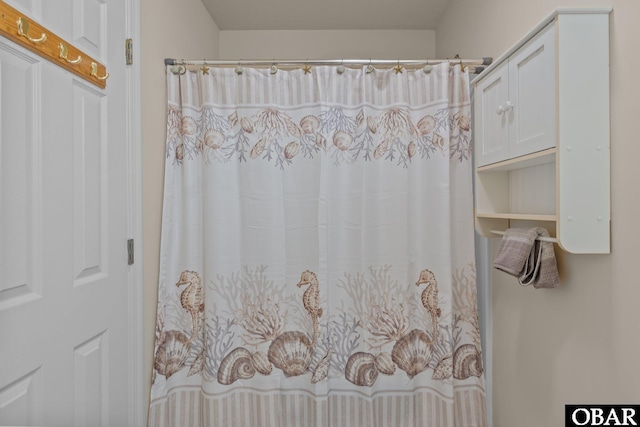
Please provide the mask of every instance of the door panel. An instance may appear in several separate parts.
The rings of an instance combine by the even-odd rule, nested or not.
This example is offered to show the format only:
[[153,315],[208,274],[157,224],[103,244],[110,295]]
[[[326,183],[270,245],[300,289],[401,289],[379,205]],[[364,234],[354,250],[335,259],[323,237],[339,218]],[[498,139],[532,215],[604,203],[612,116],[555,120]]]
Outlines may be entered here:
[[106,331],[77,346],[74,350],[74,420],[76,426],[102,425],[107,426],[109,418],[108,409],[108,380],[107,376],[108,368],[108,333]]
[[3,412],[3,416],[5,425],[34,425],[42,422],[42,376],[39,368],[38,370],[31,372],[0,390],[0,407]]
[[41,230],[38,224],[38,206],[40,205],[38,159],[40,142],[35,140],[38,113],[35,99],[39,98],[39,86],[36,80],[39,75],[39,67],[37,61],[17,49],[0,45],[0,231],[2,238],[0,242],[0,309],[18,306],[39,297],[41,292],[41,284],[37,273],[41,268],[38,254],[42,239]]
[[42,15],[42,0],[4,0],[8,5],[22,12],[27,15],[33,19],[40,20]]
[[74,159],[73,166],[74,178],[73,182],[74,218],[74,270],[76,285],[87,283],[105,276],[107,260],[106,233],[108,214],[104,211],[107,207],[106,187],[108,179],[105,151],[107,139],[105,121],[107,117],[105,113],[105,96],[84,83],[74,80],[72,89],[73,95],[73,131]]
[[101,0],[73,0],[73,37],[70,42],[97,60],[102,62],[104,61],[105,51],[104,35],[106,34],[106,16],[108,4]]

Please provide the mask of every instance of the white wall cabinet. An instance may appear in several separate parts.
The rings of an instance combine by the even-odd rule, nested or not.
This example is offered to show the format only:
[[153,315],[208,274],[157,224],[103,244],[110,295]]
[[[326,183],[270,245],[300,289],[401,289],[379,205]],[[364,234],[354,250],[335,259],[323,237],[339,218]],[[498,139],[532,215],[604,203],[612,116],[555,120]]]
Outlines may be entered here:
[[475,102],[474,108],[476,168],[475,177],[476,228],[483,236],[496,237],[495,231],[503,231],[512,226],[544,226],[556,237],[561,248],[574,253],[608,253],[610,249],[609,78],[609,9],[558,9],[497,60],[482,74],[473,81]]
[[555,131],[556,117],[555,101],[556,97],[555,65],[556,35],[556,23],[552,22],[477,84],[475,96],[477,113],[476,134],[477,165],[482,166],[553,147],[556,143]]

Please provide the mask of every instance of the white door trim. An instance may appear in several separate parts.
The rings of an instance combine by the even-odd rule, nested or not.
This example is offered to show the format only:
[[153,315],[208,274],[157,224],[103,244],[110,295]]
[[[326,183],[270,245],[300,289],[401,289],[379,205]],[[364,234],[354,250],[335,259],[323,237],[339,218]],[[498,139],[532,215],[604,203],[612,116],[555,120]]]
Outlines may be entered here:
[[[128,158],[128,218],[129,238],[134,239],[134,263],[130,267],[128,280],[129,284],[128,292],[129,356],[130,373],[129,390],[131,401],[129,420],[129,427],[146,425],[146,418],[144,376],[144,361],[143,288],[143,261],[142,162],[141,117],[141,81],[139,44],[140,40],[140,0],[126,0],[126,37],[133,39],[133,64],[126,67],[126,97],[127,121],[126,125]],[[125,40],[122,40],[122,60],[125,61]]]

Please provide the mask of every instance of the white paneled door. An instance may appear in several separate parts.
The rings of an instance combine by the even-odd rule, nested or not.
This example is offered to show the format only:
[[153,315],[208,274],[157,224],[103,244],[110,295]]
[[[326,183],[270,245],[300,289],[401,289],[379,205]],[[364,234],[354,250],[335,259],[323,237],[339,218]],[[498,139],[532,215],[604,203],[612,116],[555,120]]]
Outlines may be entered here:
[[132,394],[131,379],[139,375],[131,358],[130,293],[131,269],[128,265],[126,244],[131,232],[130,180],[131,174],[129,143],[130,101],[124,50],[129,2],[118,0],[14,0],[6,2],[104,64],[110,74],[106,90],[102,90],[5,39],[0,38],[0,425],[93,426],[131,426],[133,405],[140,403]]

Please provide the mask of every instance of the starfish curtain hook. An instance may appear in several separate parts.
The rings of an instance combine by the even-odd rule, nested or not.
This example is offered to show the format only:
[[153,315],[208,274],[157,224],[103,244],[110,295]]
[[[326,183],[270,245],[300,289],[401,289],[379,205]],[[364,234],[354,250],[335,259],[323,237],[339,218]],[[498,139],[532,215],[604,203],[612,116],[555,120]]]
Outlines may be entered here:
[[203,64],[201,68],[200,68],[202,72],[203,75],[208,75],[209,73],[210,68],[206,66],[206,59],[203,59]]
[[397,66],[393,68],[395,72],[395,74],[399,74],[403,72],[403,68],[400,64],[399,59],[397,65]]
[[307,59],[303,68],[304,74],[309,74],[311,71],[311,66],[308,65],[308,59]]

